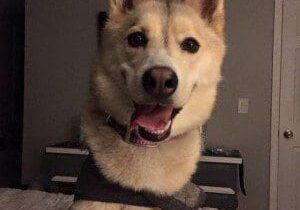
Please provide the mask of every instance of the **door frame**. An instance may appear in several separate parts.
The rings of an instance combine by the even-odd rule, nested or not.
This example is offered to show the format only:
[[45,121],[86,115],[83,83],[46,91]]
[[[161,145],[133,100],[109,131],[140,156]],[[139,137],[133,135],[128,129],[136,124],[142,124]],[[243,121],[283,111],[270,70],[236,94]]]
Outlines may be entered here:
[[280,112],[280,99],[281,77],[281,66],[282,60],[281,56],[282,50],[283,14],[283,6],[284,0],[275,0],[274,31],[273,61],[272,91],[272,108],[271,114],[272,112],[271,121],[271,140],[270,163],[270,176],[269,199],[269,210],[277,210],[278,206],[278,170],[279,164],[278,166],[279,160],[279,134]]

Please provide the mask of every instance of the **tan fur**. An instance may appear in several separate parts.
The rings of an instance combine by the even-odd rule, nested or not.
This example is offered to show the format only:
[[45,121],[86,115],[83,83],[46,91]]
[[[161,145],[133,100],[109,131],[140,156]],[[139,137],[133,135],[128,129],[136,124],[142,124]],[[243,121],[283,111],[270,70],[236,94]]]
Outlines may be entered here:
[[[221,67],[225,51],[225,46],[222,33],[224,24],[223,0],[216,0],[217,8],[213,14],[211,20],[205,19],[201,14],[204,0],[169,1],[169,6],[162,0],[136,0],[132,1],[129,8],[124,8],[124,0],[111,0],[110,20],[104,30],[100,47],[101,51],[98,56],[91,82],[91,93],[83,112],[82,119],[82,130],[88,144],[94,155],[96,163],[107,178],[124,186],[138,190],[147,190],[157,194],[172,194],[180,189],[190,178],[196,169],[196,164],[200,157],[201,147],[199,133],[199,129],[209,117],[214,106],[217,90],[217,85],[221,78]],[[170,137],[172,141],[153,148],[139,147],[125,143],[117,133],[106,125],[103,113],[108,111],[120,124],[129,125],[131,116],[134,110],[132,100],[142,104],[150,101],[149,97],[144,93],[140,83],[141,76],[150,65],[170,65],[178,75],[179,85],[175,93],[171,98],[174,106],[183,108],[174,120]],[[139,30],[144,30],[147,34],[149,41],[146,49],[132,49],[126,45],[126,36],[130,33]],[[73,209],[128,209],[132,210],[137,207],[86,201],[74,203]],[[202,46],[197,54],[184,53],[180,48],[180,42],[187,37],[195,37]]]

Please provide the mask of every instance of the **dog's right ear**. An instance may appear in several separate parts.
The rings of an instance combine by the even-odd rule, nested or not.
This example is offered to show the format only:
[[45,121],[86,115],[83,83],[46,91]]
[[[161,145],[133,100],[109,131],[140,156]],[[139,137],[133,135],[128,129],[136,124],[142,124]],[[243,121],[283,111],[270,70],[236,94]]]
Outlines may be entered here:
[[124,14],[131,10],[132,8],[133,10],[133,1],[135,0],[110,0],[110,15]]
[[224,0],[183,0],[181,1],[187,4],[197,11],[198,11],[201,16],[208,24],[210,26],[218,33],[221,34],[223,31],[225,21]]

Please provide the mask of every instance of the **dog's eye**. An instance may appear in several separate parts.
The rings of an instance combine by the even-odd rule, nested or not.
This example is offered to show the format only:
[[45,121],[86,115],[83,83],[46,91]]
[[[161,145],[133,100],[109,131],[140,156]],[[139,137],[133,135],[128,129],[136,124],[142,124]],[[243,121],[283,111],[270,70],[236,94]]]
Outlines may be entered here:
[[186,38],[181,44],[181,46],[182,50],[186,51],[190,53],[194,53],[193,54],[197,52],[198,52],[198,51],[200,47],[199,43],[193,38],[189,37],[190,38]]
[[146,45],[148,41],[148,40],[145,34],[141,32],[135,32],[131,34],[127,37],[128,43],[131,47],[142,47],[146,46]]

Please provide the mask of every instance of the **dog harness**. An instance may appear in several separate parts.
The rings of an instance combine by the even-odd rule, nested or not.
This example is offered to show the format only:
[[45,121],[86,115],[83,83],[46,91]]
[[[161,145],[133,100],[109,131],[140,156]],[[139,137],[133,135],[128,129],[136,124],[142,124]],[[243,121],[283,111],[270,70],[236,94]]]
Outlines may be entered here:
[[109,180],[101,173],[101,169],[98,168],[95,164],[92,156],[90,155],[87,159],[83,166],[79,177],[77,182],[77,186],[74,199],[76,201],[81,200],[85,200],[101,202],[123,204],[136,206],[151,207],[158,207],[164,210],[192,210],[200,208],[204,204],[205,196],[204,192],[194,184],[188,183],[181,191],[176,193],[172,196],[159,196],[154,194],[150,192],[142,191],[136,191],[132,189],[126,188],[117,183],[113,182]]

